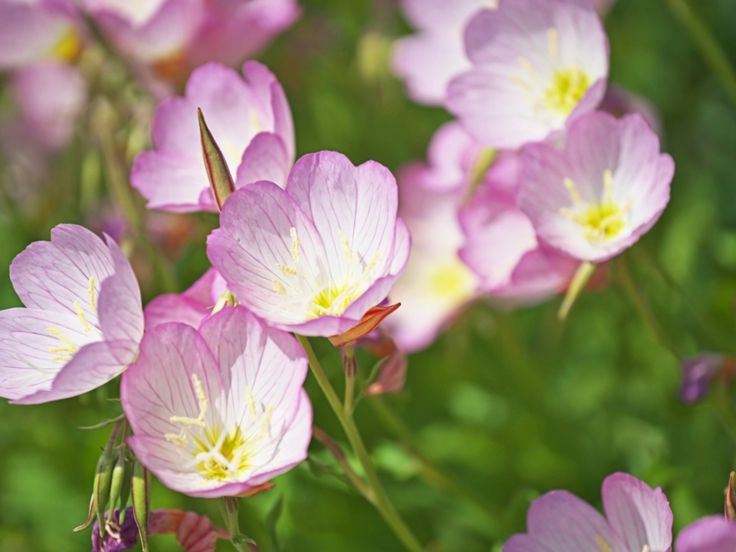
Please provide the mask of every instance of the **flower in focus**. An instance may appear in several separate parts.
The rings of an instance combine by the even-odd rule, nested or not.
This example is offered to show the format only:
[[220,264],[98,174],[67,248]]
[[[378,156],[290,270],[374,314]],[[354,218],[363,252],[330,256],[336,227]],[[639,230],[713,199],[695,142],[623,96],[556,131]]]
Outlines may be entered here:
[[327,151],[306,155],[298,160],[291,173],[285,190],[270,182],[257,182],[234,192],[225,202],[220,219],[221,226],[208,237],[208,256],[240,303],[275,327],[305,335],[333,336],[354,328],[365,314],[384,300],[403,269],[409,255],[410,237],[405,225],[397,216],[397,187],[393,175],[380,164],[370,161],[356,167],[342,154]]
[[128,261],[115,242],[108,238],[104,241],[83,227],[72,225],[58,225],[51,231],[51,242],[34,242],[18,255],[10,266],[10,277],[17,294],[27,308],[12,308],[0,312],[0,395],[20,404],[40,403],[79,395],[98,387],[120,374],[135,358],[143,331],[143,315],[138,284]]
[[392,56],[393,72],[406,83],[409,94],[416,102],[433,105],[440,105],[445,101],[448,81],[471,67],[463,47],[463,30],[470,17],[482,8],[494,7],[494,0],[455,0],[451,2],[444,0],[403,0],[401,4],[404,14],[418,32],[398,40],[395,44]]
[[579,260],[601,262],[613,257],[634,243],[654,225],[669,201],[670,184],[674,171],[674,163],[669,155],[660,153],[659,139],[640,115],[633,114],[618,120],[607,114],[596,112],[580,118],[571,125],[562,150],[545,143],[529,145],[522,152],[522,179],[519,202],[521,209],[529,216],[541,240]]
[[[229,539],[228,533],[215,527],[209,518],[192,512],[170,509],[161,509],[151,512],[149,521],[148,534],[153,535],[172,533],[176,534],[177,541],[182,547],[185,552],[215,552],[217,539]],[[111,519],[106,515],[106,526],[104,534],[100,536],[99,525],[95,521],[92,532],[92,552],[120,552],[135,548],[138,540],[138,530],[133,513],[133,508],[129,507],[126,511],[123,523],[119,525],[119,511],[115,510]]]
[[311,434],[311,406],[302,386],[307,370],[306,356],[294,338],[286,333],[268,328],[242,307],[225,309],[205,320],[198,330],[181,323],[162,324],[147,331],[142,343],[140,357],[125,373],[121,385],[121,402],[133,431],[129,444],[141,462],[169,488],[193,496],[212,497],[242,495],[288,470],[305,458]]
[[498,148],[515,148],[527,143],[545,139],[552,133],[563,129],[568,121],[595,108],[603,96],[608,72],[608,44],[600,19],[588,0],[501,0],[497,10],[484,10],[472,18],[465,31],[466,50],[473,68],[449,82],[447,108],[459,117],[467,129],[484,144]]
[[458,221],[458,212],[467,192],[470,182],[473,164],[470,160],[474,153],[476,158],[483,154],[457,123],[448,123],[436,133],[430,146],[430,164],[418,163],[408,166],[399,174],[400,214],[412,233],[412,250],[406,268],[394,286],[389,296],[391,302],[400,302],[402,306],[383,325],[403,352],[413,352],[429,345],[442,327],[454,314],[474,297],[478,281],[471,270],[461,261],[458,254],[463,238]]
[[539,242],[535,229],[528,217],[517,206],[518,188],[521,168],[518,153],[506,152],[499,155],[476,192],[460,213],[460,222],[465,237],[459,256],[479,277],[479,289],[493,297],[517,303],[527,303],[539,301],[560,292],[566,287],[577,267],[577,262]]
[[148,201],[148,208],[184,212],[216,209],[202,157],[197,108],[201,108],[230,168],[231,173],[236,175],[236,187],[260,180],[270,180],[283,186],[294,159],[294,135],[290,109],[282,88],[271,72],[262,64],[251,61],[243,66],[244,80],[233,70],[219,64],[211,63],[198,68],[191,76],[187,84],[185,96],[166,99],[158,108],[154,117],[152,132],[154,151],[141,153],[136,160],[131,176],[132,183]]
[[151,328],[167,322],[180,322],[198,328],[203,320],[212,313],[214,308],[223,300],[224,294],[228,294],[225,282],[215,269],[210,269],[187,290],[180,294],[166,294],[158,296],[146,305],[144,312],[146,328]]
[[736,550],[736,524],[722,516],[708,516],[697,521],[684,528],[677,537],[675,548],[676,552],[728,552]]
[[602,494],[605,517],[585,502],[567,491],[552,491],[535,500],[530,507],[527,516],[527,533],[513,536],[504,546],[503,552],[589,552],[593,551],[610,552],[669,552],[672,539],[672,513],[667,499],[660,488],[654,489],[629,474],[617,473],[606,478],[603,483]]

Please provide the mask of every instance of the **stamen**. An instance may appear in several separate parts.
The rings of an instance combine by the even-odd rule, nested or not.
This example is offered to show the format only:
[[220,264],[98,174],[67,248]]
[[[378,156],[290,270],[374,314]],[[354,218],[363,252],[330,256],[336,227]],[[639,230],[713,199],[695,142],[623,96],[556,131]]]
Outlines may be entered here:
[[602,535],[596,534],[595,537],[596,546],[597,546],[600,552],[614,552],[610,546],[606,541]]
[[74,301],[72,305],[78,317],[83,324],[83,328],[85,333],[90,333],[91,329],[90,325],[86,318],[85,314],[81,306],[78,301]]
[[296,268],[294,267],[282,264],[279,264],[279,269],[284,273],[287,275],[293,276],[297,276],[298,272]]
[[75,343],[59,329],[54,327],[46,329],[48,333],[59,340],[64,346],[62,347],[52,347],[48,349],[48,352],[54,354],[51,358],[51,362],[68,362],[79,349],[78,345]]
[[180,424],[186,426],[206,427],[205,422],[205,418],[208,407],[208,400],[203,388],[201,381],[196,374],[192,374],[191,380],[198,403],[199,411],[198,416],[195,418],[184,416],[170,416],[169,421],[173,424]]
[[350,244],[347,238],[344,233],[340,230],[338,230],[338,240],[340,243],[345,258],[348,263],[353,263],[354,254]]
[[536,72],[533,66],[527,58],[522,56],[523,57],[519,57],[518,62],[519,64],[528,74],[532,78],[536,76]]
[[300,243],[298,238],[297,231],[295,227],[290,227],[291,247],[291,254],[292,258],[297,265],[299,261],[299,255]]
[[250,127],[253,134],[257,134],[263,130],[262,122],[259,114],[257,110],[253,109],[249,110]]
[[606,169],[603,173],[603,200],[604,202],[613,200],[613,174],[610,169]]
[[89,281],[89,285],[88,289],[90,304],[92,311],[96,313],[97,306],[96,301],[95,278],[90,276]]
[[577,189],[575,182],[571,178],[566,178],[563,180],[563,184],[568,192],[572,200],[575,205],[581,205],[584,203]]
[[250,387],[247,387],[245,391],[248,411],[252,418],[257,418],[256,402],[255,398]]

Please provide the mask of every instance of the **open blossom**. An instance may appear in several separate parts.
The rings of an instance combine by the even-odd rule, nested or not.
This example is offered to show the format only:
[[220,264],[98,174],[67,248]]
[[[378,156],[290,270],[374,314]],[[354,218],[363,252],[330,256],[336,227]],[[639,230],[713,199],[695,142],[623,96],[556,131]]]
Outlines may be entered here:
[[176,81],[202,63],[215,61],[233,65],[258,52],[277,34],[295,21],[299,14],[297,0],[154,0],[149,1],[105,0],[87,0],[87,9],[96,19],[120,51],[138,62],[151,66],[159,78]]
[[538,301],[560,292],[567,286],[579,263],[539,242],[534,226],[528,216],[519,209],[517,200],[521,167],[519,154],[505,151],[498,156],[470,201],[461,209],[460,218],[464,239],[460,253],[461,258],[478,276],[480,290],[494,297],[518,303],[528,303]]
[[708,516],[693,523],[682,530],[676,540],[675,552],[728,552],[736,550],[736,523],[721,516]]
[[282,88],[271,72],[262,64],[251,61],[243,66],[244,80],[233,70],[214,62],[201,67],[192,74],[187,84],[185,96],[167,99],[158,108],[154,117],[152,132],[154,151],[141,153],[136,160],[131,176],[133,185],[148,199],[148,208],[182,212],[216,209],[202,156],[196,108],[201,108],[209,126],[223,153],[232,174],[236,176],[236,187],[260,180],[270,180],[283,186],[294,158],[294,135],[290,109]]
[[220,219],[221,227],[208,238],[208,256],[240,303],[274,326],[305,335],[331,336],[345,332],[355,326],[368,311],[385,299],[406,263],[409,251],[409,234],[403,222],[397,218],[397,187],[393,175],[380,164],[370,161],[356,167],[342,154],[326,151],[307,155],[298,160],[291,173],[285,190],[270,182],[258,182],[237,190],[225,201]]
[[[405,352],[413,352],[429,345],[442,327],[457,311],[474,297],[478,278],[460,259],[458,253],[463,238],[458,221],[458,212],[467,191],[472,170],[471,153],[481,154],[457,123],[448,123],[437,132],[430,145],[429,164],[417,163],[406,167],[399,175],[400,215],[410,229],[412,236],[412,250],[407,266],[390,293],[390,302],[401,302],[402,306],[384,322],[383,328],[388,331],[400,349]],[[469,162],[463,167],[466,153]]]
[[293,337],[283,332],[268,328],[244,308],[226,308],[204,321],[198,330],[181,323],[162,324],[146,332],[138,361],[125,372],[121,385],[121,402],[133,431],[129,444],[141,462],[171,489],[193,496],[211,497],[240,495],[259,486],[305,459],[311,434],[311,406],[302,386],[308,368],[305,354]]
[[540,238],[552,246],[580,260],[595,262],[605,261],[632,245],[656,223],[668,202],[675,163],[669,155],[660,153],[659,139],[640,115],[634,114],[618,120],[607,114],[596,112],[580,118],[571,125],[562,149],[543,143],[527,146],[522,153],[523,174],[519,201],[522,209],[530,218]]
[[51,230],[51,242],[35,242],[18,255],[10,266],[10,277],[17,294],[27,308],[12,308],[0,312],[0,395],[18,403],[28,404],[46,402],[82,394],[103,384],[121,373],[135,358],[143,330],[143,317],[139,287],[126,257],[109,237],[104,241],[83,227],[72,225],[60,225]]
[[73,17],[73,6],[64,0],[0,0],[0,70],[15,69],[40,61],[69,61],[78,55],[81,43]]
[[409,95],[417,102],[433,105],[440,105],[444,102],[449,81],[472,66],[464,51],[463,36],[464,28],[470,17],[481,9],[495,6],[495,0],[402,0],[401,5],[404,13],[411,24],[417,29],[416,33],[399,39],[395,44],[392,56],[392,64],[393,72],[406,83]]
[[587,503],[566,491],[552,491],[535,500],[528,511],[527,520],[527,533],[513,536],[504,546],[503,552],[589,552],[593,551],[610,552],[669,552],[672,539],[672,513],[667,499],[660,488],[654,489],[631,475],[623,473],[616,473],[606,478],[602,487],[602,495],[605,517]]
[[212,313],[214,307],[220,302],[227,291],[225,282],[216,270],[210,269],[187,290],[180,294],[166,294],[158,296],[146,305],[144,312],[146,329],[168,322],[180,322],[198,328],[203,320]]
[[501,0],[496,10],[483,10],[472,18],[465,32],[466,51],[473,67],[450,82],[448,89],[447,108],[459,117],[468,130],[483,143],[496,148],[515,148],[527,143],[545,139],[552,133],[563,129],[567,122],[596,107],[604,94],[608,70],[608,44],[600,19],[588,0]]

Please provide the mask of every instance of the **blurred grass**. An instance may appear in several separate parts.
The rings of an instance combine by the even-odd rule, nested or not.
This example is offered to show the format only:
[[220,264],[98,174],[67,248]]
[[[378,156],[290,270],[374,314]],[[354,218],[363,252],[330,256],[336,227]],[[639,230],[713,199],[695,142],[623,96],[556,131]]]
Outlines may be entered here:
[[[400,417],[420,454],[447,479],[434,475],[399,444],[377,409],[365,401],[356,414],[392,497],[408,522],[433,550],[496,550],[511,533],[523,530],[527,506],[539,493],[563,487],[598,505],[601,479],[615,470],[629,471],[668,492],[678,529],[701,515],[719,512],[728,471],[736,465],[733,426],[727,431],[714,401],[687,408],[678,401],[679,370],[676,358],[655,339],[616,280],[615,262],[602,289],[583,295],[564,326],[555,320],[556,302],[510,313],[479,303],[430,349],[412,357],[406,391],[383,402]],[[659,323],[681,351],[690,354],[706,349],[734,351],[736,268],[736,159],[736,110],[663,0],[618,0],[606,22],[612,49],[611,80],[652,100],[663,118],[666,147],[678,164],[669,208],[652,232],[627,257],[637,289],[649,299]],[[262,56],[285,85],[293,109],[299,152],[337,148],[356,162],[374,158],[394,169],[410,160],[423,158],[430,135],[449,116],[441,110],[413,105],[379,62],[391,39],[408,30],[391,1],[304,0],[304,17]],[[4,552],[62,552],[88,549],[88,535],[70,532],[84,518],[95,463],[106,432],[78,430],[115,412],[115,383],[86,397],[35,407],[0,406],[0,549]],[[305,463],[277,480],[276,490],[243,501],[242,528],[267,550],[275,550],[264,519],[281,496],[285,508],[276,525],[281,550],[399,550],[399,546],[372,508],[336,479]],[[26,196],[15,194],[23,183],[7,176],[3,185],[16,202],[0,209],[0,307],[18,305],[6,274],[9,262],[29,241],[47,238],[49,228],[62,221],[89,223],[104,210],[98,197],[107,188],[103,171],[82,164],[90,145],[82,135],[54,163],[48,177]],[[182,245],[165,248],[182,287],[206,269],[203,238],[216,219],[194,215]],[[733,62],[736,55],[736,13],[730,0],[693,3]],[[154,507],[186,507],[218,518],[216,503],[182,497],[155,485]],[[343,437],[312,380],[307,387],[315,403],[315,422],[336,437]],[[136,263],[148,299],[160,290],[142,258]],[[326,345],[320,350],[339,390],[342,386],[336,356]],[[154,550],[177,550],[172,538],[157,538]],[[320,445],[312,445],[317,463],[330,464]],[[657,264],[677,286],[672,287],[659,275]],[[80,202],[80,189],[87,190],[87,203]]]

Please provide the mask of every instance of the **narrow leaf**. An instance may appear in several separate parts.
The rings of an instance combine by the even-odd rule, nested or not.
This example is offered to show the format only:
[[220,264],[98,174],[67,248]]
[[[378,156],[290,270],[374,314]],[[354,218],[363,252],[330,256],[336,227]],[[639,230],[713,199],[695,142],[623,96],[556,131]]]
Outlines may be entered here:
[[221,151],[205,121],[201,108],[198,108],[198,116],[203,157],[211,187],[217,206],[221,210],[224,203],[229,195],[235,190],[234,183],[224,156]]

